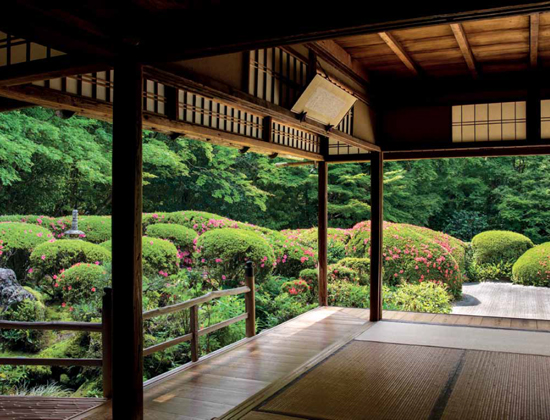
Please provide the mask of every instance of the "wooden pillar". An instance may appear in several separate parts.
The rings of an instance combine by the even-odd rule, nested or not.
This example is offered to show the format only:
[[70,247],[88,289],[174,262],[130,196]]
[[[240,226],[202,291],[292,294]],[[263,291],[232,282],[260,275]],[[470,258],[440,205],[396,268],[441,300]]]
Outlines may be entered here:
[[251,260],[246,263],[245,274],[245,285],[251,290],[245,296],[245,303],[246,311],[248,315],[246,322],[246,337],[250,338],[256,335],[256,322],[255,299],[255,277],[253,263]]
[[374,322],[382,319],[382,251],[383,229],[383,152],[371,152],[371,236],[370,247],[371,253],[370,258],[371,262],[370,283],[370,321]]
[[113,417],[123,419],[143,419],[143,329],[142,306],[142,88],[142,66],[131,58],[122,57],[114,64],[117,78],[113,112],[113,174],[112,227],[113,257],[112,265],[113,307]]
[[327,254],[328,250],[327,246],[328,238],[328,164],[326,161],[318,162],[318,264],[319,274],[318,278],[319,304],[322,306],[328,306],[328,294],[327,285],[328,277]]
[[112,288],[104,288],[104,295],[102,299],[102,366],[103,392],[104,398],[108,399],[112,398]]

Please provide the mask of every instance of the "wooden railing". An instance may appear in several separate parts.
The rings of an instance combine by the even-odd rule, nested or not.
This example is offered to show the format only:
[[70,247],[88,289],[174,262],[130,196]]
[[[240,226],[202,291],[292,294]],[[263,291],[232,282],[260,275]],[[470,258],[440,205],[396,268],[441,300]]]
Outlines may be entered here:
[[0,329],[39,330],[62,331],[78,331],[96,333],[102,333],[102,359],[64,358],[40,358],[18,357],[0,358],[0,365],[36,365],[59,366],[72,366],[101,367],[103,375],[103,393],[106,398],[110,398],[112,394],[112,288],[104,288],[105,292],[102,303],[102,323],[76,322],[32,322],[4,321],[0,320]]
[[[246,320],[246,336],[251,337],[255,335],[255,283],[252,262],[247,262],[245,270],[245,286],[233,289],[214,291],[199,297],[180,303],[147,311],[142,314],[144,320],[190,309],[190,333],[144,349],[143,356],[147,356],[185,342],[191,341],[191,360],[196,363],[200,356],[199,338],[203,336],[240,321]],[[102,358],[88,359],[80,358],[42,358],[16,357],[0,358],[0,365],[33,365],[101,367],[103,376],[103,393],[105,398],[112,398],[112,288],[105,288],[102,304],[102,323],[78,322],[36,322],[0,321],[0,329],[39,330],[62,331],[80,331],[102,334]],[[198,316],[199,306],[203,304],[224,296],[231,296],[245,294],[245,313],[222,322],[200,329]]]
[[[183,302],[168,306],[147,311],[143,313],[143,319],[145,320],[160,316],[178,312],[188,309],[190,310],[190,332],[179,337],[148,347],[143,350],[143,355],[147,356],[185,342],[191,341],[191,361],[196,362],[200,358],[199,338],[203,336],[243,320],[246,320],[246,336],[251,337],[255,335],[255,288],[254,271],[251,260],[246,264],[245,273],[245,286],[233,289],[214,291],[199,297]],[[199,325],[199,318],[198,316],[199,306],[221,297],[228,296],[240,295],[245,293],[245,313],[222,322],[201,329]]]

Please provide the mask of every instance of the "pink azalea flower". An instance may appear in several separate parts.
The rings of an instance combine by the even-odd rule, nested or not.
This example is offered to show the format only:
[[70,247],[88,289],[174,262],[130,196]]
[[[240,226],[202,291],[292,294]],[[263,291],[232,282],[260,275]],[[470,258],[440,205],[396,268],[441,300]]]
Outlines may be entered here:
[[41,257],[42,260],[45,260],[46,258],[45,254],[44,256],[43,254]]

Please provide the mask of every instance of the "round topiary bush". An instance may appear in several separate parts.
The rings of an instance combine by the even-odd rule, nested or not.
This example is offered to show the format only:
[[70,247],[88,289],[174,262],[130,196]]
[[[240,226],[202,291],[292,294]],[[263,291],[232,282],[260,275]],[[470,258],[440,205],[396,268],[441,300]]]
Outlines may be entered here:
[[208,267],[208,272],[215,278],[224,282],[241,283],[244,279],[244,270],[246,261],[250,260],[254,262],[256,273],[256,279],[260,281],[265,279],[273,270],[273,265],[276,260],[272,249],[265,239],[253,232],[239,229],[217,229],[206,232],[198,238],[197,244],[200,261]]
[[512,281],[518,284],[538,286],[550,287],[550,242],[547,242],[526,251],[514,264],[512,270]]
[[153,276],[157,275],[168,276],[177,272],[179,265],[178,252],[174,244],[169,241],[162,239],[144,236],[142,240],[143,260],[143,272],[145,276]]
[[29,271],[31,278],[35,279],[40,286],[44,287],[48,286],[54,293],[56,288],[54,286],[63,270],[65,270],[77,263],[89,263],[99,265],[111,261],[111,253],[103,247],[85,241],[64,239],[53,242],[47,242],[40,245],[35,248],[30,257],[30,263],[31,267]]
[[[385,222],[384,227],[383,255],[384,261],[384,281],[390,285],[397,285],[403,283],[420,283],[428,281],[441,282],[447,285],[449,292],[456,297],[461,295],[463,274],[458,263],[449,251],[431,238],[423,235],[408,225],[397,224]],[[347,246],[348,254],[353,257],[362,258],[370,257],[370,222],[362,222],[354,227],[354,233]]]
[[89,242],[98,244],[111,239],[111,227],[112,229],[111,217],[107,216],[79,216],[78,223],[79,230],[83,231],[85,235],[84,239]]
[[[327,232],[328,256],[328,264],[335,263],[346,256],[346,245],[351,237],[352,233],[351,229],[329,228]],[[318,228],[312,228],[310,229],[305,229],[287,230],[283,231],[284,235],[289,239],[309,248],[316,250],[318,249]]]
[[43,243],[53,239],[53,235],[48,229],[31,224],[14,222],[5,222],[0,224],[0,266],[10,268],[16,273],[18,279],[24,278],[29,267],[29,259],[34,248]]
[[104,266],[87,263],[77,263],[59,276],[57,281],[53,286],[61,290],[62,300],[66,305],[74,305],[82,303],[99,303],[103,294],[103,289],[109,285],[110,281],[109,274],[107,270]]
[[193,230],[180,225],[160,223],[148,226],[146,230],[147,236],[168,240],[168,241],[172,242],[185,257],[189,256],[193,251],[194,245],[194,241],[197,237],[197,233]]
[[104,242],[99,244],[99,246],[101,246],[108,250],[110,252],[112,252],[112,241],[110,240]]
[[53,233],[56,238],[60,238],[63,237],[63,233],[71,227],[71,217],[59,217],[57,218],[48,216],[32,215],[11,215],[9,216],[0,216],[0,222],[7,222],[5,221],[26,223],[40,226],[46,228]]
[[533,242],[525,236],[518,233],[507,231],[486,231],[475,236],[472,240],[473,258],[475,263],[479,265],[488,264],[497,264],[502,263],[511,265],[516,262],[519,257],[534,246]]

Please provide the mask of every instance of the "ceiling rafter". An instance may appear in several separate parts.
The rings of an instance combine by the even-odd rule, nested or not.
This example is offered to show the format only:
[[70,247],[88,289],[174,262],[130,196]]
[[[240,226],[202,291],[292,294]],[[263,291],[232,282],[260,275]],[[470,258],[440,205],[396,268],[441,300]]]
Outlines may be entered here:
[[538,63],[539,35],[540,19],[540,13],[530,14],[530,64],[531,68],[535,69],[537,67]]
[[379,35],[382,39],[412,73],[419,76],[422,72],[420,68],[404,49],[399,42],[393,36],[390,32],[380,32]]
[[450,26],[468,67],[471,73],[474,78],[479,78],[479,69],[469,42],[463,27],[461,23],[450,24]]

